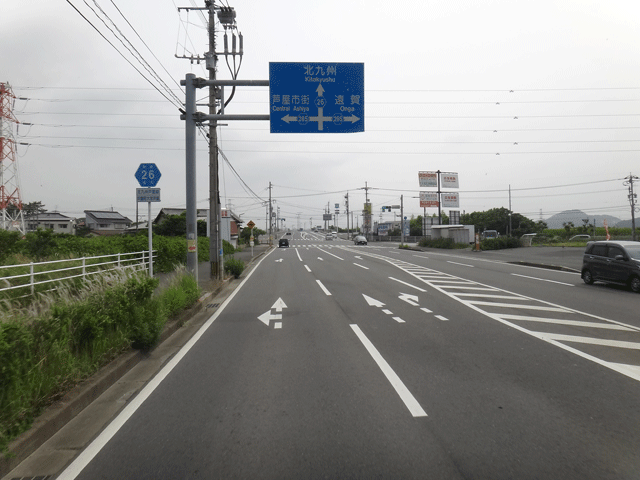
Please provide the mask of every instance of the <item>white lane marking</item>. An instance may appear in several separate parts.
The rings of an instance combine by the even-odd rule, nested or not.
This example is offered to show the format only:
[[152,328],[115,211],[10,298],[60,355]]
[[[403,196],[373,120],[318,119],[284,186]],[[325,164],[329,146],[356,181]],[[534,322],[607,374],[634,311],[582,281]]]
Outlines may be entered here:
[[396,322],[401,323],[407,323],[404,320],[399,317],[392,317]]
[[316,280],[316,281],[321,288],[324,292],[325,294],[329,296],[332,295],[328,290],[322,283],[320,280]]
[[331,253],[320,248],[317,248],[321,251],[336,258],[340,260],[344,260],[343,258],[339,257],[338,256]]
[[511,275],[529,279],[533,279],[535,280],[558,284],[572,287],[575,285],[573,284],[569,284],[569,283],[551,280],[535,277],[511,273]]
[[392,315],[393,313],[393,312],[387,309],[383,309],[382,312],[388,315]]
[[191,338],[164,366],[123,409],[113,421],[93,440],[57,478],[61,480],[74,480],[112,438],[155,390],[205,333],[211,325],[220,315],[249,279],[263,261],[275,250],[270,250],[263,257],[215,312]]
[[532,332],[535,334],[539,335],[543,338],[563,342],[569,342],[596,345],[610,346],[620,348],[640,350],[640,343],[634,342],[603,339],[570,335],[553,334],[542,332]]
[[301,261],[303,261],[301,257],[297,248],[296,249],[296,253],[299,259],[299,261],[303,262]]
[[445,317],[441,315],[435,315],[436,318],[442,321],[448,321],[448,318]]
[[275,322],[274,325],[274,329],[281,329],[282,327],[282,322]]
[[413,295],[407,294],[400,292],[401,294],[398,298],[408,303],[413,306],[419,306],[419,297]]
[[351,328],[358,337],[393,387],[409,410],[413,417],[427,417],[426,413],[417,401],[394,371],[384,359],[375,347],[356,324],[350,324]]
[[363,269],[367,269],[368,271],[369,267],[363,266],[356,263],[353,263],[354,265],[359,267]]
[[[514,299],[514,295],[501,295],[491,294],[471,293],[456,293],[455,295],[458,297],[471,297],[484,298],[505,299]],[[523,300],[530,300],[527,298],[520,298]]]
[[393,277],[389,277],[389,279],[390,279],[403,284],[410,287],[422,292],[426,292],[426,290],[414,285],[408,283],[401,280],[397,279]]
[[[560,307],[558,308],[554,307],[531,305],[526,305],[510,303],[485,302],[481,301],[471,301],[465,300],[465,303],[468,303],[472,305],[479,305],[508,308],[521,309],[535,310],[539,311],[558,312],[571,313],[571,311],[567,309]],[[514,300],[524,300],[520,297],[514,297]]]
[[457,265],[469,267],[474,268],[474,265],[467,264],[451,261],[447,261],[447,263],[449,263]]
[[514,315],[500,315],[500,318],[508,320],[523,321],[530,321],[534,322],[558,324],[563,325],[583,327],[625,331],[636,331],[633,329],[622,325],[602,323],[589,322],[549,318]]
[[429,257],[421,255],[415,255],[415,254],[412,256],[420,258],[428,259]]
[[426,313],[433,313],[432,310],[431,310],[427,308],[420,308],[420,310]]
[[304,265],[307,271],[310,272],[311,272],[311,270],[308,265]]
[[380,301],[367,296],[368,295],[362,294],[365,300],[368,304],[370,306],[374,306],[378,308],[379,308],[385,305],[384,303]]

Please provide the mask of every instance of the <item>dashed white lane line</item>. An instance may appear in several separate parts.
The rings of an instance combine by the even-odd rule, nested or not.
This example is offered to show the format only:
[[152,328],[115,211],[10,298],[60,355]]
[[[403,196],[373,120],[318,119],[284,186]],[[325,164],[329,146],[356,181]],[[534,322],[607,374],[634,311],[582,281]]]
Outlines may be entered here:
[[311,273],[311,269],[310,268],[308,265],[304,265],[307,271]]
[[382,356],[361,330],[357,324],[350,324],[351,328],[358,337],[388,380],[396,391],[406,406],[409,410],[413,417],[427,417],[426,413],[408,389]]
[[441,315],[435,315],[435,319],[436,318],[442,321],[448,321],[449,319]]
[[326,295],[330,296],[332,295],[330,291],[324,286],[320,280],[316,280],[316,281],[320,287],[324,292]]
[[402,318],[398,317],[392,317],[396,322],[401,323],[406,323]]
[[364,266],[356,263],[353,263],[354,265],[359,267],[363,269],[369,270],[369,267]]
[[451,261],[447,261],[447,263],[463,266],[470,267],[470,268],[474,268],[474,265],[467,264]]

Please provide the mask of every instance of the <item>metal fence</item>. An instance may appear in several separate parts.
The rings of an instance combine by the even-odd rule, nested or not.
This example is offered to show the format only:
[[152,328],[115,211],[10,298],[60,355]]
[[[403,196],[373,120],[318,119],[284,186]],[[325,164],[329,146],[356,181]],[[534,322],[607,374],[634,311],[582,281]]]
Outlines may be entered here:
[[[23,290],[30,289],[30,294],[34,295],[37,285],[51,285],[80,277],[85,278],[91,275],[100,274],[118,269],[129,268],[141,270],[149,268],[149,250],[140,252],[123,253],[44,262],[33,262],[24,264],[0,266],[0,292],[6,292],[13,291],[18,294],[29,295]],[[154,260],[157,256],[157,251],[153,250]]]

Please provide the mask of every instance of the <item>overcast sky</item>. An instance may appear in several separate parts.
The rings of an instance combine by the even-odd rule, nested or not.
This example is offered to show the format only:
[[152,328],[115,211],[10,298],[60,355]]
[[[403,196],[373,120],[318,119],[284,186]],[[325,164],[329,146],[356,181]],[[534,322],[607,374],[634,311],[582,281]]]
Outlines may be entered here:
[[[535,220],[569,209],[631,218],[624,177],[640,174],[640,82],[639,35],[640,1],[542,0],[375,1],[231,0],[245,47],[238,79],[269,80],[269,62],[364,62],[364,133],[271,134],[268,121],[236,121],[219,128],[220,147],[238,175],[221,159],[222,203],[263,229],[269,181],[273,184],[272,195],[289,227],[320,225],[323,210],[339,202],[344,212],[344,196],[348,191],[351,210],[361,213],[367,184],[376,221],[382,205],[399,204],[403,194],[406,215],[420,215],[418,171],[458,172],[460,208],[464,213],[508,206],[511,186],[511,209]],[[140,163],[156,163],[161,172],[162,202],[151,205],[154,216],[161,207],[185,207],[184,122],[180,120],[177,104],[185,99],[179,83],[189,71],[207,78],[205,67],[174,56],[203,55],[209,48],[204,18],[197,12],[178,12],[177,6],[204,6],[203,0],[49,0],[4,0],[0,22],[0,81],[10,83],[17,98],[14,113],[22,124],[16,130],[22,202],[42,201],[47,208],[80,218],[86,209],[112,209],[135,219],[135,171]],[[269,114],[268,87],[240,87],[225,113]],[[198,208],[208,208],[208,149],[203,137],[198,138]],[[176,97],[171,97],[110,31],[123,33]],[[219,59],[218,79],[231,78],[224,57]],[[391,220],[394,213],[384,213],[383,220]],[[197,92],[204,104],[205,90]],[[92,9],[110,26],[108,30]],[[146,203],[139,210],[146,216]]]

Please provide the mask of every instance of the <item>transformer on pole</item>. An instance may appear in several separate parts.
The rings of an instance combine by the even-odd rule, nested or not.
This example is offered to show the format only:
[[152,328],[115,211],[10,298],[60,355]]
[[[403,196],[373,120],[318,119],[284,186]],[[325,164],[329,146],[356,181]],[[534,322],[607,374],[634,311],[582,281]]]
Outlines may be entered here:
[[20,193],[18,170],[16,155],[16,146],[13,134],[13,123],[19,123],[13,113],[13,105],[16,100],[9,83],[0,83],[0,226],[3,230],[18,231],[25,235],[26,231],[23,213],[23,206]]

